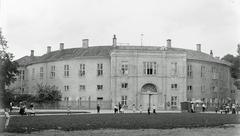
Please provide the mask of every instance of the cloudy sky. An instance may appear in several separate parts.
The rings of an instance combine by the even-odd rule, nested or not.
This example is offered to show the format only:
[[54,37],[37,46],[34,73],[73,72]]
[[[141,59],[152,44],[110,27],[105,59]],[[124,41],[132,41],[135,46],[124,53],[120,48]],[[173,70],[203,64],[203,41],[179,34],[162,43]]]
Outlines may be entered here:
[[223,56],[228,53],[236,54],[237,44],[240,43],[240,1],[236,0],[1,0],[0,11],[0,25],[5,36],[8,41],[9,48],[8,51],[14,53],[16,59],[30,54],[30,50],[35,49],[35,55],[42,55],[46,52],[47,46],[52,46],[52,50],[59,50],[59,42],[65,42],[65,48],[81,47],[82,43],[82,39],[87,38],[90,40],[90,46],[107,45],[112,45],[112,35],[116,33],[119,43],[128,43],[132,45],[140,45],[141,41],[141,34],[143,34],[143,46],[166,46],[166,39],[172,39],[172,46],[180,48],[196,49],[196,43],[201,43],[203,51],[207,53],[212,49],[215,56]]

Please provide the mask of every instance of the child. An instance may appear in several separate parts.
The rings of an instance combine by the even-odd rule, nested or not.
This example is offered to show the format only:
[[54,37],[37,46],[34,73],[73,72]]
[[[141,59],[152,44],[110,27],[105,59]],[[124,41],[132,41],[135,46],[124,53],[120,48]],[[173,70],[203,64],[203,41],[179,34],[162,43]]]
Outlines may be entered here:
[[5,125],[5,130],[7,128],[10,120],[9,109],[5,108],[5,110],[4,111],[6,112],[4,112],[5,116],[6,120]]

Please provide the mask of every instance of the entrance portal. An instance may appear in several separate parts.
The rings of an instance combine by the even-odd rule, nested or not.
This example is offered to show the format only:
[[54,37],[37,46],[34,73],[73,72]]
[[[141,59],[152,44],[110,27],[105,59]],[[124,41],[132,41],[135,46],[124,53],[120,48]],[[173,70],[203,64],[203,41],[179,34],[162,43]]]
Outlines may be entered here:
[[158,99],[157,90],[156,86],[153,84],[149,83],[144,85],[143,86],[141,90],[141,103],[143,108],[146,109],[149,107],[151,108],[154,104],[157,108],[158,103]]

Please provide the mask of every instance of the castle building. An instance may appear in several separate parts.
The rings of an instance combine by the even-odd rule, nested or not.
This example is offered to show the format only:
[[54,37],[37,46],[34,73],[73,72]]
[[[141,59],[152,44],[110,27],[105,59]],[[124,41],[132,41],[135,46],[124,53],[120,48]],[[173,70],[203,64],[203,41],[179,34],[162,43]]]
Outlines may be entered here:
[[167,41],[167,45],[163,47],[151,46],[121,46],[117,45],[117,39],[114,35],[112,46],[89,46],[89,40],[84,38],[82,47],[78,48],[64,49],[64,43],[60,43],[60,49],[55,51],[51,51],[51,47],[47,46],[47,53],[41,56],[34,56],[33,49],[30,56],[25,56],[16,61],[21,65],[19,69],[21,72],[17,81],[10,86],[22,93],[36,93],[36,84],[45,84],[57,86],[62,93],[63,101],[74,102],[86,106],[86,102],[96,102],[88,106],[90,108],[96,108],[96,103],[100,103],[103,108],[111,108],[116,104],[120,103],[129,107],[133,105],[137,106],[141,105],[145,109],[150,106],[155,105],[159,110],[170,109],[180,109],[180,102],[187,101],[201,100],[210,106],[223,103],[229,100],[231,89],[231,79],[230,68],[231,64],[218,58],[213,57],[213,53],[207,54],[201,51],[201,44],[196,45],[196,50],[183,49],[172,47],[170,38]]

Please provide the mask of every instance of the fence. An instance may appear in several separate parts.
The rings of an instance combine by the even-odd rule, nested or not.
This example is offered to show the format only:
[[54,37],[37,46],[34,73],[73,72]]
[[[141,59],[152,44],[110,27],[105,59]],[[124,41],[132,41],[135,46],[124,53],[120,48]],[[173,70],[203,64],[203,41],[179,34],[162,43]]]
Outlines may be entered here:
[[50,104],[37,104],[35,105],[35,109],[67,109],[68,105],[69,107],[70,105],[71,109],[76,110],[83,110],[96,109],[98,103],[100,105],[101,109],[112,109],[112,101],[59,101],[61,102]]

